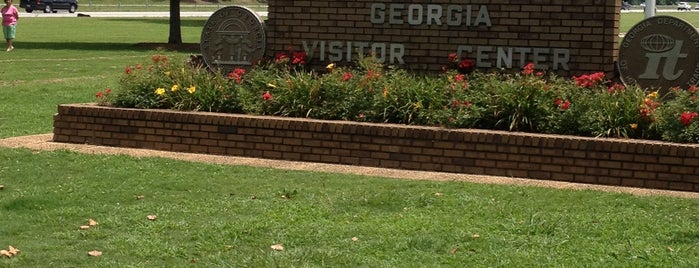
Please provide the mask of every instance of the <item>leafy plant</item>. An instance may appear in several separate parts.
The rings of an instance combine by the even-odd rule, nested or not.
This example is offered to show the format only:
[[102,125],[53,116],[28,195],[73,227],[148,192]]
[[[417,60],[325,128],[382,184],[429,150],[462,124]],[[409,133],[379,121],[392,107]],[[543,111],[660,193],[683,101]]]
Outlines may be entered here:
[[274,59],[264,62],[249,70],[237,69],[228,74],[212,72],[204,68],[158,55],[152,56],[152,62],[147,68],[142,65],[129,66],[121,77],[121,88],[115,92],[97,92],[98,103],[120,107],[173,109],[199,111],[237,112],[250,114],[340,120],[518,131],[599,137],[659,139],[678,142],[699,142],[699,124],[693,123],[698,111],[695,86],[686,91],[675,90],[675,97],[659,98],[657,92],[648,92],[637,86],[626,87],[611,81],[602,73],[585,74],[568,79],[545,73],[532,64],[525,65],[520,73],[479,72],[473,71],[469,61],[450,57],[443,74],[420,75],[382,64],[370,56],[358,60],[355,67],[339,67],[331,63],[325,70],[309,70],[305,64],[305,54],[297,52],[278,53]]
[[659,107],[657,114],[657,127],[659,132],[662,133],[662,139],[672,141],[692,143],[699,143],[699,111],[699,102],[697,98],[699,95],[699,89],[695,86],[691,86],[687,89],[675,88],[669,93],[672,100],[667,102],[666,105]]

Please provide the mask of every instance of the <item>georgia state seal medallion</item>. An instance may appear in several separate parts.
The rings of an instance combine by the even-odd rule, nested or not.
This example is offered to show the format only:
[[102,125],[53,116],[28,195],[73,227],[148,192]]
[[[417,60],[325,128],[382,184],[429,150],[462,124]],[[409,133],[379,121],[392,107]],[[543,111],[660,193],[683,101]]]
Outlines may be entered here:
[[225,73],[230,72],[237,68],[249,69],[261,60],[265,53],[266,39],[265,31],[263,22],[257,14],[249,8],[241,6],[229,6],[220,9],[213,13],[208,19],[205,24],[202,32],[200,45],[203,58],[208,67],[213,70],[219,70]]
[[643,88],[667,90],[674,87],[686,88],[699,83],[699,33],[694,26],[679,18],[667,16],[656,16],[643,20],[630,29],[621,42],[619,52],[618,66],[622,81],[626,84],[637,84]]

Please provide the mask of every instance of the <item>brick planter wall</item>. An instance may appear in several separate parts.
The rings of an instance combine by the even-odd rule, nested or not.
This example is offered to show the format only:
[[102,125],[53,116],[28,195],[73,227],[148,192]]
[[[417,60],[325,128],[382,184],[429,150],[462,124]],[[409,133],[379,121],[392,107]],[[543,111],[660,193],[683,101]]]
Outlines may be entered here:
[[181,112],[166,110],[148,110],[101,107],[90,104],[60,105],[54,119],[54,141],[62,142],[212,154],[343,164],[390,168],[532,178],[587,183],[699,192],[699,146],[637,140],[583,138],[571,136],[547,135],[490,131],[332,121],[210,113]]

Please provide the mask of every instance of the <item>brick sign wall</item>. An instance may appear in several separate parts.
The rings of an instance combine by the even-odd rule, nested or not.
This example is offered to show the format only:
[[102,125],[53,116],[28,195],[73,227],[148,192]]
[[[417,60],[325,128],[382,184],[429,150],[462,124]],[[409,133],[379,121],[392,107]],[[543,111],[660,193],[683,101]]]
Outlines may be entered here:
[[602,71],[610,74],[614,72],[614,64],[618,50],[619,1],[593,0],[477,0],[467,1],[445,0],[422,1],[410,0],[398,1],[376,0],[269,0],[267,27],[267,56],[291,50],[306,51],[310,64],[320,66],[330,63],[353,62],[359,55],[373,53],[387,64],[399,65],[408,69],[438,71],[446,64],[450,53],[459,53],[461,57],[473,59],[479,69],[505,69],[518,70],[527,63],[533,62],[541,69],[547,69],[565,76]]

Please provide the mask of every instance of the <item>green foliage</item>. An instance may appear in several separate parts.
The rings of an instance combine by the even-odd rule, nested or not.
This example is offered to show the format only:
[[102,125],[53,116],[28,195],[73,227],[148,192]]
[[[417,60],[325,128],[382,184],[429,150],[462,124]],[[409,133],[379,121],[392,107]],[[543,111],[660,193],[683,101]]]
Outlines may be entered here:
[[111,105],[119,107],[129,107],[145,109],[158,108],[197,111],[222,112],[236,112],[240,110],[238,102],[236,87],[238,83],[232,74],[226,77],[219,73],[211,73],[206,68],[188,63],[182,59],[171,61],[169,56],[157,54],[152,56],[152,63],[148,65],[138,64],[134,66],[127,66],[120,78],[121,89],[114,94],[104,94],[98,93],[98,103],[105,105]]
[[527,65],[522,73],[512,75],[495,73],[472,75],[470,89],[474,94],[472,104],[485,109],[481,112],[482,118],[477,127],[519,131],[538,132],[546,121],[546,117],[551,112],[554,101],[552,92],[547,87],[547,81],[542,78],[543,72],[534,73],[533,65]]
[[[528,63],[520,73],[460,73],[452,69],[438,75],[417,75],[404,70],[384,66],[371,57],[360,59],[355,67],[336,67],[333,63],[324,70],[306,70],[304,53],[293,53],[291,57],[282,53],[273,60],[259,65],[248,71],[237,69],[229,74],[211,73],[199,67],[169,61],[165,64],[157,64],[147,67],[127,67],[129,73],[121,76],[122,88],[108,104],[120,107],[149,108],[167,108],[199,111],[240,112],[249,114],[387,123],[438,126],[458,128],[475,128],[600,137],[659,139],[678,142],[697,142],[699,135],[698,127],[691,124],[684,126],[677,120],[680,116],[689,117],[698,110],[693,91],[688,93],[677,92],[677,97],[659,100],[657,91],[649,93],[636,86],[627,87],[608,80],[604,73],[594,73],[568,79],[546,74]],[[660,119],[656,120],[656,111],[662,111]],[[188,87],[196,87],[196,92],[186,91]],[[173,90],[178,84],[181,90]]]
[[[429,267],[491,267],[695,267],[699,260],[697,229],[699,199],[644,196],[594,191],[467,183],[463,181],[423,181],[250,167],[193,163],[157,157],[130,157],[126,155],[86,155],[63,150],[51,151],[0,148],[0,162],[11,164],[0,168],[4,190],[0,190],[0,250],[12,245],[22,251],[13,258],[0,258],[0,267],[119,267]],[[78,229],[92,218],[100,224],[86,230]],[[273,251],[270,246],[283,243],[284,251]],[[86,256],[93,249],[104,253],[99,257]],[[157,220],[149,221],[146,215],[157,215]]]
[[699,102],[697,98],[699,95],[699,91],[695,85],[687,89],[675,88],[667,97],[672,99],[664,105],[659,107],[657,111],[657,126],[658,130],[662,135],[663,140],[691,143],[699,143],[699,119],[697,113],[699,113]]

